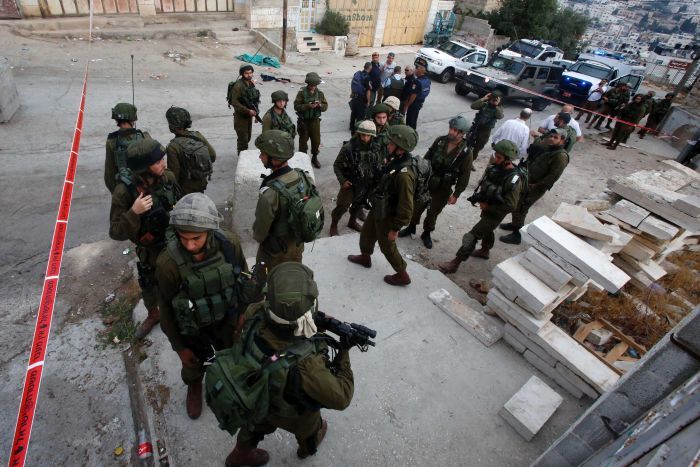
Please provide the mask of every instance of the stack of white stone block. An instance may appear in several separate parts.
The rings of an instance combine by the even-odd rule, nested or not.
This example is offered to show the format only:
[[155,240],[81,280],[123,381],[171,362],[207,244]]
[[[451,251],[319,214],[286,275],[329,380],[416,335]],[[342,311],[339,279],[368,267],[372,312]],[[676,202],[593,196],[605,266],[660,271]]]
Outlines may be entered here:
[[[616,293],[630,278],[611,262],[611,256],[597,249],[544,215],[522,228],[521,235],[531,247],[526,251],[497,265],[493,272],[493,288],[489,291],[487,306],[506,322],[504,339],[533,365],[578,399],[584,395],[594,398],[613,387],[619,376],[574,339],[550,321],[554,309],[565,300],[573,301],[579,298],[590,286]],[[572,229],[597,231],[597,227],[582,213],[581,220],[571,216],[580,212],[567,206],[557,213],[561,223],[573,225]]]

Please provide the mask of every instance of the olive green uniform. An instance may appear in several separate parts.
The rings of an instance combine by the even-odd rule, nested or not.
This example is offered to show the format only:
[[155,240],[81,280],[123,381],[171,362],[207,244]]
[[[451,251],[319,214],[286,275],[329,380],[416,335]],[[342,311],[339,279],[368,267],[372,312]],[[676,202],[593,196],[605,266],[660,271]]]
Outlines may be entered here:
[[[327,111],[328,104],[323,92],[317,88],[313,94],[308,92],[308,88],[306,85],[298,92],[294,102],[294,110],[300,115],[298,128],[299,138],[299,152],[308,153],[308,140],[311,139],[311,154],[316,157],[319,153],[321,138],[320,124],[321,118],[321,113]],[[320,101],[321,108],[310,108],[309,104],[315,101]]]
[[[158,292],[155,277],[155,270],[157,257],[165,245],[165,231],[168,226],[167,211],[171,210],[179,197],[179,189],[174,175],[167,168],[161,180],[155,185],[148,187],[150,193],[153,197],[153,206],[150,211],[140,215],[135,214],[131,208],[136,197],[124,183],[118,183],[112,195],[109,236],[115,240],[131,240],[136,246],[136,253],[139,260],[138,267],[140,285],[145,306],[149,311],[158,306]],[[162,214],[161,208],[165,210],[166,214]]]
[[528,173],[528,189],[526,195],[523,196],[512,216],[512,224],[515,229],[519,229],[524,225],[529,208],[547,192],[561,176],[569,162],[569,155],[563,147],[548,147],[542,146],[541,150],[530,154],[525,162]]
[[[183,278],[181,274],[181,270],[169,249],[165,248],[158,257],[156,265],[156,278],[158,285],[161,328],[168,338],[173,350],[177,352],[186,348],[192,350],[202,363],[212,354],[211,346],[218,350],[225,349],[233,345],[235,327],[237,323],[238,315],[235,311],[227,314],[221,321],[200,328],[197,335],[182,332],[184,328],[178,321],[177,315],[173,306],[173,299],[183,288]],[[230,243],[234,259],[232,266],[243,272],[248,272],[248,267],[237,236],[227,231],[221,232]],[[181,377],[185,384],[191,384],[200,381],[205,373],[203,364],[195,368],[182,366]],[[205,252],[205,257],[199,264],[210,262],[221,253],[220,242],[213,238],[209,238],[210,245]],[[188,262],[192,263],[192,256],[181,247],[179,239],[175,238],[171,242],[176,242],[179,252]],[[213,237],[213,230],[208,234]]]
[[287,200],[274,189],[269,186],[270,182],[277,180],[290,187],[298,184],[301,176],[290,167],[286,166],[274,172],[265,178],[262,183],[256,209],[255,219],[253,227],[253,237],[259,244],[255,263],[265,262],[267,269],[271,270],[274,266],[287,261],[294,261],[301,262],[305,244],[295,238],[288,224],[288,213]]
[[[615,117],[616,116],[620,106],[628,103],[630,96],[629,91],[620,91],[616,88],[608,90],[602,97],[603,105],[599,113],[603,115],[596,115],[589,125],[594,126],[599,129],[605,118],[605,116]],[[608,122],[606,126],[609,126],[612,120],[608,117]]]
[[430,202],[426,205],[415,206],[411,224],[416,225],[420,223],[420,219],[427,206],[428,210],[423,225],[423,231],[432,232],[435,228],[437,218],[448,202],[450,196],[458,198],[468,185],[471,173],[472,161],[471,153],[461,155],[467,148],[467,142],[462,140],[448,153],[448,136],[441,136],[435,140],[424,157],[431,162],[432,173],[429,183]]
[[296,135],[296,126],[285,110],[283,110],[281,115],[279,115],[274,111],[274,107],[271,107],[265,114],[262,119],[262,131],[273,130],[280,130],[289,133],[294,139]]
[[400,254],[394,241],[388,240],[388,232],[397,231],[409,224],[413,213],[413,201],[416,177],[417,175],[411,167],[411,156],[408,152],[399,157],[388,162],[382,171],[383,175],[376,189],[370,197],[372,207],[362,228],[360,236],[360,249],[362,254],[369,255],[373,253],[375,244],[379,243],[380,250],[397,273],[405,271],[407,266]]
[[[335,208],[331,214],[333,220],[339,220],[349,209],[351,215],[355,215],[362,209],[362,205],[372,184],[374,175],[379,171],[381,161],[371,142],[369,145],[362,142],[356,135],[342,147],[333,165],[333,169],[340,185]],[[353,184],[347,188],[343,188],[343,184],[348,180]]]
[[477,134],[474,148],[472,153],[473,159],[477,158],[479,153],[484,147],[489,140],[492,129],[495,127],[497,120],[502,119],[504,114],[502,105],[494,106],[487,101],[477,100],[470,105],[471,109],[479,111],[474,118],[473,125],[477,125]]
[[[134,140],[141,139],[139,133],[142,133],[144,139],[151,139],[150,133],[130,128],[127,129],[120,129],[109,134],[106,144],[106,154],[104,172],[104,179],[105,185],[112,194],[117,184],[116,176],[119,170],[117,164],[116,155],[117,143],[123,140],[127,144],[133,142]],[[126,164],[126,156],[125,154],[123,163]]]
[[[621,109],[618,114],[619,119],[630,123],[637,124],[643,117],[646,107],[645,103],[636,103],[633,101]],[[635,127],[618,121],[615,126],[611,136],[610,143],[622,143],[626,142],[629,136],[634,130]]]
[[209,181],[205,178],[195,178],[191,177],[188,167],[191,162],[188,163],[187,156],[184,148],[181,143],[183,138],[191,138],[200,141],[205,145],[209,151],[210,159],[212,163],[216,161],[216,153],[213,147],[199,131],[187,131],[186,135],[176,135],[169,143],[166,149],[167,159],[167,167],[175,176],[179,186],[182,196],[195,192],[203,192],[206,188]]
[[[239,431],[238,440],[254,447],[265,435],[273,433],[277,427],[294,434],[300,446],[304,446],[321,428],[322,423],[320,408],[343,410],[349,406],[354,392],[354,378],[350,363],[349,353],[346,348],[338,351],[333,364],[333,370],[330,369],[331,363],[327,354],[313,354],[299,362],[290,372],[290,376],[284,389],[284,399],[299,407],[299,415],[295,417],[282,417],[275,415],[273,411],[267,416],[264,422],[250,429],[245,427]],[[283,338],[264,323],[255,341],[263,340],[271,354],[282,351],[301,338]],[[264,313],[265,304],[262,302],[251,305],[246,313],[246,318],[251,319],[256,313]]]
[[391,116],[388,120],[388,125],[406,125],[405,118],[400,112],[396,111],[394,111]]
[[565,139],[565,143],[564,147],[568,154],[570,153],[577,141],[576,139],[577,137],[575,129],[568,125],[563,128],[568,132]]
[[[655,131],[656,128],[671,107],[672,101],[664,98],[659,100],[649,99],[647,105],[648,112],[649,116],[645,125],[645,127]],[[646,134],[647,130],[643,129],[638,133],[642,137]],[[653,135],[659,132],[653,131]]]
[[486,169],[485,175],[477,188],[480,192],[497,193],[500,197],[500,202],[487,203],[485,209],[481,210],[480,219],[462,239],[462,245],[456,255],[461,261],[466,261],[475,249],[477,241],[481,240],[482,249],[489,250],[493,247],[495,240],[494,232],[506,215],[515,210],[521,197],[525,181],[520,172],[517,168],[507,170],[491,164]]
[[258,90],[250,80],[250,84],[246,84],[247,82],[244,78],[240,77],[235,83],[232,90],[230,103],[234,108],[234,113],[233,117],[235,130],[237,135],[237,151],[240,155],[241,151],[248,149],[248,144],[251,138],[252,132],[252,125],[254,117],[249,114],[249,109],[245,103],[246,101],[258,104],[260,95]]

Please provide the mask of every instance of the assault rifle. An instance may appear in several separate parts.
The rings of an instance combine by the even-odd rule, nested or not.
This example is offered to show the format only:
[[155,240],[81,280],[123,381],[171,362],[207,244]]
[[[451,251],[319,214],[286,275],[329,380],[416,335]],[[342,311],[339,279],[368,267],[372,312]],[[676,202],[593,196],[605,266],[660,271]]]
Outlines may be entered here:
[[314,321],[319,331],[327,331],[336,335],[341,339],[338,345],[349,346],[349,347],[356,346],[363,352],[367,351],[369,346],[375,346],[375,342],[370,339],[376,338],[376,331],[360,324],[343,322],[331,317],[318,310],[314,315]]
[[253,110],[256,112],[255,119],[258,123],[262,124],[262,120],[260,117],[259,107],[258,104],[246,98],[241,98],[241,103],[247,107],[248,109]]

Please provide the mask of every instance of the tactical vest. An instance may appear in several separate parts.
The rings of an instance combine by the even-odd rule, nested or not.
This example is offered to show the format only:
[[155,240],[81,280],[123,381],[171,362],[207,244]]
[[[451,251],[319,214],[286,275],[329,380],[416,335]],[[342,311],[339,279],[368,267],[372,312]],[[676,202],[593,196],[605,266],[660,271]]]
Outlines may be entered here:
[[206,182],[211,179],[211,175],[213,172],[213,168],[210,151],[206,144],[192,132],[188,132],[187,136],[177,136],[172,140],[181,147],[184,153],[185,164],[183,168],[187,179],[204,182],[206,188]]
[[246,302],[243,292],[244,274],[239,265],[235,264],[236,260],[231,243],[222,231],[212,231],[219,249],[212,257],[200,262],[194,262],[182,251],[178,237],[168,241],[167,250],[172,259],[176,262],[181,279],[181,289],[171,301],[180,333],[189,336],[196,336],[202,328],[219,323],[225,318],[236,315],[241,304]]
[[287,132],[289,134],[295,139],[296,133],[296,126],[286,112],[284,110],[281,116],[276,113],[272,108],[267,112],[270,116],[272,123],[272,129],[275,129]]
[[391,176],[397,172],[402,172],[404,169],[413,171],[415,177],[414,196],[414,204],[427,202],[429,198],[429,191],[428,189],[431,172],[430,164],[427,160],[409,153],[405,153],[399,160],[395,159],[388,163],[382,171],[383,175],[379,181],[376,187],[370,195],[370,200],[375,218],[381,219],[387,218],[395,214],[398,204],[398,200],[393,197],[388,191],[388,187]]
[[520,167],[515,167],[512,169],[504,169],[498,165],[492,164],[487,167],[483,178],[477,187],[476,191],[484,196],[488,203],[493,204],[500,204],[504,201],[502,197],[506,184],[512,184],[516,183],[518,179],[513,177],[523,177],[527,182],[527,173],[525,169]]
[[373,145],[367,145],[363,143],[357,138],[354,138],[348,143],[350,147],[346,153],[346,157],[342,159],[340,164],[343,175],[352,182],[354,187],[367,186],[378,173],[380,166],[379,158]]
[[[151,247],[164,246],[166,239],[166,232],[169,225],[169,213],[176,203],[179,197],[179,190],[176,184],[170,182],[164,177],[156,185],[150,186],[148,192],[152,197],[152,206],[150,210],[140,215],[140,226],[138,237],[137,245],[145,247]],[[140,194],[137,188],[137,178],[130,169],[122,169],[117,176],[119,182],[124,184],[135,200]]]
[[[130,128],[126,129],[121,129],[108,135],[108,139],[115,139],[115,161],[117,169],[117,172],[127,167],[127,149],[134,142],[145,139],[143,132],[134,128]],[[128,139],[124,137],[132,135],[132,138]]]
[[[320,101],[320,92],[317,88],[314,93],[310,94],[307,86],[302,89],[303,96],[303,100],[304,104],[308,104],[315,101]],[[304,119],[307,120],[319,119],[322,113],[320,108],[305,108],[302,113]]]
[[474,118],[473,125],[475,125],[478,130],[490,130],[494,128],[497,121],[497,107],[490,105],[488,102],[485,106],[480,109]]
[[454,157],[449,156],[447,150],[449,141],[447,137],[443,136],[438,140],[436,149],[430,161],[432,169],[432,175],[430,179],[429,187],[430,191],[436,191],[442,189],[448,189],[456,182],[459,171],[459,167],[469,153],[466,146],[466,142],[464,141],[457,145],[457,155]]

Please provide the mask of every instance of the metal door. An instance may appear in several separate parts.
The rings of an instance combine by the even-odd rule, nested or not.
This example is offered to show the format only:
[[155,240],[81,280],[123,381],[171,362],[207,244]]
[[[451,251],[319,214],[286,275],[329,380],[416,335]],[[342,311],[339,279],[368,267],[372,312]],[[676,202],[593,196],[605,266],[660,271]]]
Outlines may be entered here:
[[4,19],[8,19],[21,18],[22,16],[20,12],[19,7],[16,0],[0,0],[0,18]]
[[351,32],[355,32],[359,35],[358,46],[363,47],[370,47],[373,45],[376,26],[376,20],[379,7],[379,0],[330,0],[329,5],[330,9],[337,11],[346,17],[349,23]]
[[156,12],[161,13],[200,12],[221,12],[234,11],[233,0],[155,0]]
[[425,30],[425,26],[428,14],[430,8],[431,0],[389,0],[387,19],[383,37],[383,45],[416,44],[422,41]]
[[300,6],[298,20],[297,31],[309,31],[315,28],[315,25],[317,21],[316,16],[316,10],[317,4],[316,0],[300,0]]

